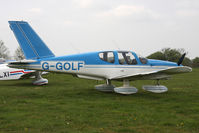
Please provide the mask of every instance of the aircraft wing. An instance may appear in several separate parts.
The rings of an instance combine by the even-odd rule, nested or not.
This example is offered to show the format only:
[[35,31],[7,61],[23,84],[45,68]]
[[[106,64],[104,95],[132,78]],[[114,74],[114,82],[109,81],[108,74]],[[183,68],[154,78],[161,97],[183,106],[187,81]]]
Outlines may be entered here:
[[8,67],[12,68],[25,69],[29,69],[23,66],[25,65],[25,66],[31,63],[38,62],[35,60],[20,60],[22,61],[18,61],[10,62],[8,63]]
[[30,63],[37,62],[37,60],[22,60],[18,61],[14,61],[8,63],[10,64],[26,64]]
[[192,68],[185,66],[179,66],[175,67],[169,67],[169,68],[156,70],[145,72],[134,74],[127,74],[125,75],[112,77],[111,79],[119,80],[126,79],[132,80],[145,79],[153,79],[151,80],[160,79],[166,79],[170,78],[170,75],[181,73],[185,73],[193,71],[192,70]]
[[[21,76],[20,79],[24,79],[35,78],[35,70],[34,72],[28,73]],[[42,72],[42,75],[47,74],[49,73],[47,72]]]

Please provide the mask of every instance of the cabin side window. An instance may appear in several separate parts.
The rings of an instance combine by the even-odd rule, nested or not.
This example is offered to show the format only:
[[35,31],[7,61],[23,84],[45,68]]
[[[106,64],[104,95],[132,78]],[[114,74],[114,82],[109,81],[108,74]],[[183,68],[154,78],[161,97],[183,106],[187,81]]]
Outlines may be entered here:
[[143,64],[147,64],[148,63],[148,59],[143,57],[140,55],[138,55],[138,57],[141,63]]
[[137,62],[134,56],[131,52],[118,52],[118,57],[120,65],[121,64],[135,65],[137,64]]
[[115,59],[114,54],[113,52],[102,52],[98,54],[100,55],[99,56],[101,60],[111,63],[114,63],[115,60],[114,57]]
[[141,63],[143,64],[147,64],[148,60],[147,59],[143,57],[139,57]]

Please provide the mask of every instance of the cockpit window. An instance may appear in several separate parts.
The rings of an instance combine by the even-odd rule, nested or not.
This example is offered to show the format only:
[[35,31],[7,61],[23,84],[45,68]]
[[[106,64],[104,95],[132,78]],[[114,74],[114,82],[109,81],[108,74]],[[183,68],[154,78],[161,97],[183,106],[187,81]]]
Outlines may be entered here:
[[146,58],[139,56],[139,59],[142,64],[147,64],[148,60]]
[[137,64],[137,62],[134,56],[131,52],[118,52],[118,57],[120,65],[121,64],[135,65]]
[[114,61],[114,53],[112,52],[103,52],[99,53],[99,56],[101,60],[111,63],[114,63],[115,59]]

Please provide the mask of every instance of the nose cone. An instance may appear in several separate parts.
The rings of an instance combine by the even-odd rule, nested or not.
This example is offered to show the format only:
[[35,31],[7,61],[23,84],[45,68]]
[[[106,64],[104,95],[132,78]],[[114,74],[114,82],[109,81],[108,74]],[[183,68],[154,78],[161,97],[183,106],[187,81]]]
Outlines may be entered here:
[[152,66],[178,66],[177,63],[168,61],[156,60],[152,59],[148,59],[148,63]]

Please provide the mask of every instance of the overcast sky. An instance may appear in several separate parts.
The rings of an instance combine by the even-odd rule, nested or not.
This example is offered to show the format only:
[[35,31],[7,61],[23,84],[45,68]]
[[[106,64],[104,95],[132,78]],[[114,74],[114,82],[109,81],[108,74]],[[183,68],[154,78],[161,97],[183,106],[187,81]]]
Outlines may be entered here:
[[13,34],[8,25],[8,20],[21,20],[28,21],[33,28],[53,52],[57,55],[64,55],[82,52],[86,52],[102,50],[131,50],[144,56],[146,56],[163,48],[169,47],[172,48],[183,48],[189,52],[188,57],[193,58],[199,55],[199,0],[0,0],[0,40],[3,40],[10,51],[12,55],[18,46],[18,44]]

